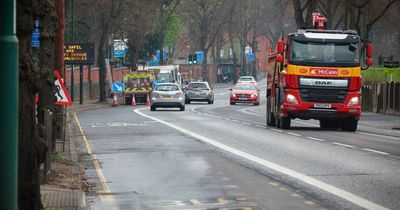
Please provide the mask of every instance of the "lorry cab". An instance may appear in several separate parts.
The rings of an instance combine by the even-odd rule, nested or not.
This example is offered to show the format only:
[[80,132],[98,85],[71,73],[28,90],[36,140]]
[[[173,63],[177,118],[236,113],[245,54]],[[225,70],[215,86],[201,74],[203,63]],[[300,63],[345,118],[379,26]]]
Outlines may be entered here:
[[[347,131],[355,131],[361,114],[360,91],[362,85],[361,72],[361,57],[363,48],[367,48],[367,65],[372,65],[372,49],[370,45],[365,45],[355,31],[350,30],[346,31],[336,30],[324,30],[321,24],[316,23],[317,28],[301,30],[290,34],[286,37],[286,44],[282,39],[277,46],[277,52],[276,63],[273,75],[272,84],[267,91],[267,124],[271,126],[277,126],[286,129],[290,128],[291,119],[297,118],[306,120],[311,119],[320,120],[320,128],[340,128]],[[327,21],[325,18],[314,17],[315,20]]]

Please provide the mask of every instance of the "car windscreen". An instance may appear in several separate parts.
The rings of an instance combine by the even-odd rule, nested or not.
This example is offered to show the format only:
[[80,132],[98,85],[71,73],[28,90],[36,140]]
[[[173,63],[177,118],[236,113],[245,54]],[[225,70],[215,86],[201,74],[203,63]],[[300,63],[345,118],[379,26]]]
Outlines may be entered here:
[[234,89],[235,90],[256,90],[256,86],[247,84],[239,84],[235,86]]
[[239,81],[253,81],[253,79],[248,77],[244,78],[240,78]]
[[304,42],[293,40],[291,43],[290,56],[289,63],[297,65],[318,66],[330,66],[334,67],[351,66],[359,66],[358,43],[343,43],[321,42]]
[[193,89],[206,89],[207,87],[208,86],[204,83],[190,83],[188,86],[188,88]]
[[176,85],[157,85],[155,89],[155,90],[160,91],[179,91],[179,87]]

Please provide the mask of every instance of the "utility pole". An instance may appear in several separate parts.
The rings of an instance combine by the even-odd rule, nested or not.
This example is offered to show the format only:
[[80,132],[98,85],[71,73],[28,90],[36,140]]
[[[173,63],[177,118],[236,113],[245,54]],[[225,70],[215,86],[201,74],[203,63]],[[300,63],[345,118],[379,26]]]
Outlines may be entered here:
[[15,12],[16,4],[15,0],[2,0],[0,3],[0,19],[4,21],[1,28],[0,26],[0,50],[1,64],[3,69],[0,73],[0,87],[3,91],[4,89],[3,96],[8,101],[0,104],[0,112],[2,117],[0,119],[0,127],[2,128],[3,140],[0,141],[0,162],[2,169],[0,194],[6,196],[2,200],[2,204],[1,205],[3,209],[16,210],[17,208],[17,180],[18,176],[17,171],[18,141],[18,86],[18,42],[16,34],[16,27]]

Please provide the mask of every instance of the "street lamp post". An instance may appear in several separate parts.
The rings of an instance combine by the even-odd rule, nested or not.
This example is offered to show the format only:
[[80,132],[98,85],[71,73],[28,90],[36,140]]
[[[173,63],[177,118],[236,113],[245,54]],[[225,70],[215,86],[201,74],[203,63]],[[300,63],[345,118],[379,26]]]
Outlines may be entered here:
[[0,88],[8,91],[3,91],[3,97],[8,101],[0,104],[0,110],[1,114],[0,125],[2,129],[3,140],[0,141],[0,163],[2,166],[1,183],[0,194],[4,196],[1,203],[2,209],[17,210],[17,166],[18,144],[18,97],[19,93],[18,88],[18,42],[16,34],[16,19],[15,21],[16,5],[15,0],[2,0],[0,3],[0,18],[4,23],[0,28],[0,53],[2,70],[0,72]]

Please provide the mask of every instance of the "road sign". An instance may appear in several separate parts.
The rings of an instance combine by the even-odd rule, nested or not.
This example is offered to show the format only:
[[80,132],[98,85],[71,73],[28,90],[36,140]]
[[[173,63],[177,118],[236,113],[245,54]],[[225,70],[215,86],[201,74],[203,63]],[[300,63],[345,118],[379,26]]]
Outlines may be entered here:
[[72,105],[72,102],[70,98],[67,90],[63,82],[61,77],[57,71],[54,72],[57,78],[55,81],[55,89],[54,91],[57,98],[57,102],[54,103],[57,105]]
[[40,29],[37,27],[33,30],[32,35],[32,47],[38,48],[40,45],[40,39],[39,41],[40,33]]
[[152,87],[154,90],[155,88],[158,84],[162,83],[162,81],[161,80],[157,80],[153,82]]
[[64,63],[67,64],[72,64],[81,65],[79,64],[86,65],[92,65],[94,62],[94,44],[92,43],[65,43],[64,46]]
[[251,62],[255,61],[255,57],[253,53],[248,53],[247,56],[248,61]]
[[204,52],[202,51],[196,51],[195,53],[197,56],[197,62],[199,63],[203,61],[204,59]]
[[114,93],[122,93],[125,88],[125,85],[121,82],[118,81],[116,82],[112,85],[112,90],[113,88]]
[[126,51],[124,50],[114,50],[114,58],[124,58],[126,53]]

